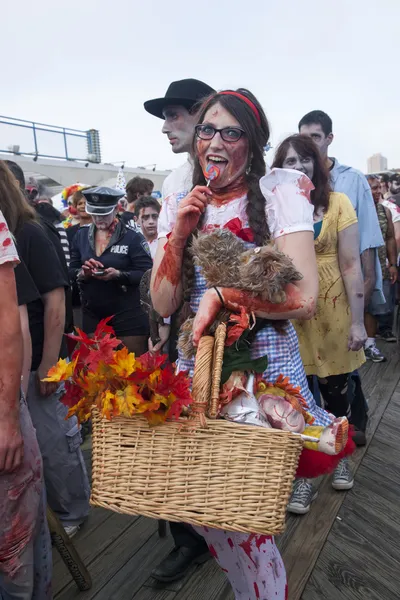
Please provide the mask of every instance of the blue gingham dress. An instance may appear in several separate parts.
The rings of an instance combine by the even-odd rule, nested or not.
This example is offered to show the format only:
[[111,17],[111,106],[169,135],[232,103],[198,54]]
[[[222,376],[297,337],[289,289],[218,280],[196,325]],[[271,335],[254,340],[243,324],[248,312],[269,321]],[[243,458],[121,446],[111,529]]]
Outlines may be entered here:
[[[258,332],[251,346],[251,357],[254,359],[268,355],[268,368],[263,374],[264,379],[269,382],[273,382],[281,375],[288,377],[291,384],[300,388],[303,397],[307,403],[309,412],[315,417],[315,425],[330,425],[333,417],[323,409],[317,406],[313,396],[309,389],[306,376],[300,355],[297,335],[293,326],[289,321],[284,333],[277,332],[271,323]],[[193,312],[197,312],[202,297],[207,289],[205,280],[201,273],[201,269],[197,266],[191,299],[191,305]],[[179,354],[178,366],[179,370],[189,371],[190,376],[193,376],[194,360],[186,360]]]
[[[313,396],[309,389],[306,376],[300,355],[297,335],[293,326],[289,321],[283,333],[277,332],[271,323],[258,332],[251,346],[251,355],[253,359],[268,355],[268,367],[263,375],[265,380],[272,383],[281,375],[288,377],[291,384],[299,388],[308,406],[308,410],[315,418],[315,425],[329,426],[334,417],[323,409],[317,406]],[[298,231],[313,231],[313,208],[301,193],[302,181],[298,186],[298,179],[304,179],[313,187],[306,176],[296,171],[283,169],[274,169],[267,176],[260,180],[260,186],[266,199],[266,216],[271,233],[273,237]],[[246,212],[247,199],[245,195],[220,207],[208,205],[205,216],[203,232],[211,231],[217,227],[224,227],[233,218],[239,218],[243,228],[249,228]],[[175,223],[179,203],[188,193],[183,192],[170,195],[163,204],[159,220],[158,238],[165,238],[172,230]],[[191,299],[191,309],[196,313],[203,295],[207,289],[206,282],[202,275],[200,267],[196,267]],[[194,368],[194,359],[188,361],[179,354],[178,369],[188,371],[192,377]],[[246,243],[247,248],[255,247],[255,244]]]

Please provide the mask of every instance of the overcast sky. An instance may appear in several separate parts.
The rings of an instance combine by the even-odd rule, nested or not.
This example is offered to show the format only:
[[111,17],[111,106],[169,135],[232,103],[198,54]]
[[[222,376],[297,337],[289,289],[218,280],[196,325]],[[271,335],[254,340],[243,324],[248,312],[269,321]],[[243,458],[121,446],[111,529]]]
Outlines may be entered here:
[[273,146],[296,129],[299,119],[309,110],[322,109],[333,119],[335,137],[331,155],[366,172],[366,158],[377,151],[388,157],[389,167],[400,167],[400,0],[336,0],[329,2],[318,0],[240,0],[208,1],[146,0],[142,1],[70,0],[66,2],[20,0],[2,7],[0,114],[79,129],[100,129],[103,161],[125,161],[131,167],[155,162],[158,168],[172,168],[184,162],[182,156],[172,154],[166,137],[161,134],[162,121],[144,112],[143,101],[164,95],[170,81],[188,77],[199,78],[217,89],[247,87],[259,98],[270,121]]

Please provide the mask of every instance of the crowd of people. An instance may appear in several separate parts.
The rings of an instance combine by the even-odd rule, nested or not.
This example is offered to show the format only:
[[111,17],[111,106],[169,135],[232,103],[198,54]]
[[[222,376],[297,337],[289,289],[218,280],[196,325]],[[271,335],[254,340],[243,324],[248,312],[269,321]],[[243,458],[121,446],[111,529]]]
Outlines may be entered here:
[[[45,514],[46,501],[59,518],[68,535],[73,536],[88,516],[90,486],[81,449],[82,432],[75,417],[66,419],[67,408],[60,402],[64,386],[42,381],[60,356],[68,359],[73,348],[64,335],[77,326],[90,335],[103,318],[113,316],[110,323],[121,342],[137,355],[165,350],[179,369],[193,373],[194,362],[178,354],[176,340],[183,317],[194,315],[193,337],[195,345],[222,307],[235,313],[243,308],[258,319],[250,347],[252,358],[268,355],[267,381],[284,374],[299,389],[316,424],[328,425],[334,417],[346,417],[353,426],[354,442],[365,445],[368,411],[358,370],[366,359],[382,363],[386,357],[375,341],[396,342],[393,330],[400,234],[400,173],[391,176],[365,175],[328,155],[334,138],[331,118],[319,109],[300,118],[298,132],[284,140],[277,149],[270,170],[265,157],[270,135],[269,123],[260,102],[247,89],[216,91],[201,81],[190,79],[173,82],[163,97],[144,102],[145,111],[163,120],[163,130],[174,153],[188,155],[184,163],[164,180],[161,202],[152,196],[153,181],[135,176],[124,190],[78,186],[69,197],[69,207],[62,215],[53,207],[49,192],[34,180],[25,181],[24,173],[15,161],[0,162],[0,280],[3,292],[0,308],[0,335],[4,354],[0,366],[0,406],[4,409],[0,427],[0,519],[0,599],[9,600],[51,599],[51,546]],[[170,523],[175,548],[152,573],[160,583],[183,578],[189,567],[215,557],[229,579],[237,599],[288,598],[285,569],[273,538],[253,534],[250,553],[243,550],[248,535]],[[233,288],[208,288],[189,247],[196,233],[229,227],[234,219],[237,233],[252,248],[272,243],[289,257],[303,278],[287,290],[287,300],[280,305]],[[312,480],[296,479],[287,511],[305,515],[317,496]],[[333,474],[332,485],[335,490],[350,490],[355,483],[347,458],[342,459]],[[145,312],[140,287],[148,276],[153,310]],[[218,177],[211,181],[205,175],[210,165],[218,168]]]

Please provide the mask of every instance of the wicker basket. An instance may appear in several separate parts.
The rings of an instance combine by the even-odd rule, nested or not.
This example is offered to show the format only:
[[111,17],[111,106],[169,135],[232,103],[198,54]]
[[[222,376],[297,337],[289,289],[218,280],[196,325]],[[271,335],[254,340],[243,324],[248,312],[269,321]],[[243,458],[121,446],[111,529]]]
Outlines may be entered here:
[[235,531],[273,535],[280,533],[284,530],[286,509],[302,446],[301,437],[287,432],[233,423],[223,420],[203,417],[206,407],[210,417],[216,416],[223,349],[226,330],[220,327],[215,338],[203,337],[197,353],[195,372],[193,379],[194,412],[198,420],[182,419],[151,428],[143,417],[126,418],[118,417],[110,422],[100,418],[98,411],[93,410],[93,477],[91,503],[117,512],[206,526]]

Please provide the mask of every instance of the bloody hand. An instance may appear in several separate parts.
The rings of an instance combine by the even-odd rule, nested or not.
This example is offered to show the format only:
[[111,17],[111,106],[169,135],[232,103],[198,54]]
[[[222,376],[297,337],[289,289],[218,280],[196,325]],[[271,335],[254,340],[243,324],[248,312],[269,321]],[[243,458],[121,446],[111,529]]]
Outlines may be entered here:
[[204,212],[207,206],[209,198],[212,196],[211,190],[205,186],[196,186],[179,204],[176,223],[174,227],[174,239],[186,241],[189,236],[196,228],[201,216]]

